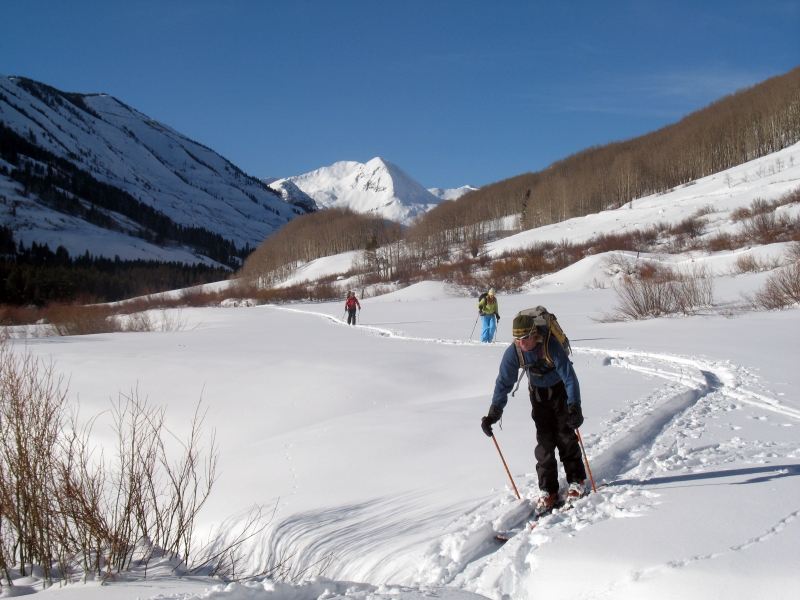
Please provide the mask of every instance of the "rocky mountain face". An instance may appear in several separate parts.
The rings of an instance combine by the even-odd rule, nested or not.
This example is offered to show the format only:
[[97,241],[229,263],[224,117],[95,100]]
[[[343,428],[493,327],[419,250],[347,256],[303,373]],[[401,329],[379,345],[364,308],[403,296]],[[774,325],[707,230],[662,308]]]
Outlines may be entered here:
[[11,229],[17,242],[47,244],[53,249],[62,244],[72,255],[88,253],[96,256],[236,264],[239,258],[288,221],[316,208],[307,198],[285,195],[244,172],[214,151],[108,95],[67,93],[25,78],[0,76],[0,224]]

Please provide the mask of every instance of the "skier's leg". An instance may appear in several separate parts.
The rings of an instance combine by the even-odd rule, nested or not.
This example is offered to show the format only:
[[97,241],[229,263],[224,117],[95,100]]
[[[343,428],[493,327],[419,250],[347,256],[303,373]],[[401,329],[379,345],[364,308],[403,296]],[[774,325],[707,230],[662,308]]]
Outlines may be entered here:
[[[542,399],[535,389],[531,392],[532,416],[535,423],[537,444],[535,451],[537,462],[536,468],[540,490],[551,493],[557,493],[559,488],[557,466],[555,451],[558,440],[558,422],[551,402]],[[547,388],[540,388],[546,393]]]
[[579,442],[574,430],[566,425],[567,411],[567,396],[563,381],[552,387],[556,402],[557,426],[557,445],[560,459],[563,465],[568,483],[583,482],[586,478],[586,474]]
[[494,338],[496,330],[496,319],[493,314],[488,317],[489,325],[488,324],[489,333],[487,341],[492,341]]
[[481,342],[487,342],[491,341],[491,337],[489,334],[490,321],[494,319],[488,315],[481,315],[482,323],[482,331]]

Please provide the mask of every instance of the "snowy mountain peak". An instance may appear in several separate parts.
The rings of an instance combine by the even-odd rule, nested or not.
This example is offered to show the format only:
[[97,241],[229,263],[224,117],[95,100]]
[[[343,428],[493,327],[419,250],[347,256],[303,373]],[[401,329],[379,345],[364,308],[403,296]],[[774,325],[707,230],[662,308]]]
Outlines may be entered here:
[[406,224],[417,215],[424,212],[437,205],[442,200],[432,194],[397,165],[377,156],[366,163],[353,161],[341,161],[305,174],[287,178],[319,205],[326,208],[341,207],[349,207],[357,212],[372,213]]

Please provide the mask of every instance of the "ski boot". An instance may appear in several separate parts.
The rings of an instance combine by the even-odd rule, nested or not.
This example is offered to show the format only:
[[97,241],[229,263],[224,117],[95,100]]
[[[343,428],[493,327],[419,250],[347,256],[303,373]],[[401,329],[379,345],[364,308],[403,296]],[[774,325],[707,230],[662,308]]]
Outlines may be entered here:
[[566,503],[571,506],[575,502],[588,494],[587,490],[585,486],[585,481],[571,482],[566,496]]
[[563,504],[560,500],[558,493],[550,493],[542,491],[537,501],[534,513],[535,519],[538,519],[543,516],[548,514]]

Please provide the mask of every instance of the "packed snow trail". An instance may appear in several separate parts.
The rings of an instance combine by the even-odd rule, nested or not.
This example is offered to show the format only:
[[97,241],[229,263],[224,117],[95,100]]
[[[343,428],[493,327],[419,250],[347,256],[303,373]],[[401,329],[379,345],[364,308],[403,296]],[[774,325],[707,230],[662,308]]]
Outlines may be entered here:
[[[704,430],[704,411],[725,411],[743,404],[800,421],[800,410],[785,404],[765,392],[756,375],[747,369],[727,361],[713,361],[705,358],[639,351],[573,346],[574,353],[597,356],[605,365],[634,371],[663,380],[664,384],[608,421],[602,432],[584,436],[588,455],[597,480],[613,484],[577,503],[573,510],[543,518],[534,532],[524,526],[531,515],[531,501],[538,493],[534,475],[516,482],[524,499],[518,502],[509,492],[493,498],[456,519],[415,558],[413,567],[403,567],[403,553],[412,549],[398,548],[378,562],[349,551],[350,558],[372,565],[360,573],[365,581],[392,581],[406,585],[448,585],[497,597],[523,598],[532,554],[540,547],[554,540],[565,539],[590,526],[606,520],[633,517],[653,509],[657,495],[647,489],[647,479],[660,472],[697,467],[707,468],[744,455],[754,456],[753,448],[716,447],[685,450],[684,439]],[[393,339],[450,345],[479,345],[479,343],[447,339],[414,337],[393,330],[361,324],[358,331]],[[325,548],[340,548],[334,530],[307,528],[306,548],[317,548],[312,554],[318,559]],[[492,538],[497,530],[522,529],[503,546]],[[335,317],[323,313],[279,307],[275,308],[321,317],[339,325],[348,326]],[[769,477],[780,476],[780,467],[760,470]],[[432,524],[424,518],[418,525]],[[719,477],[738,474],[722,472]]]

